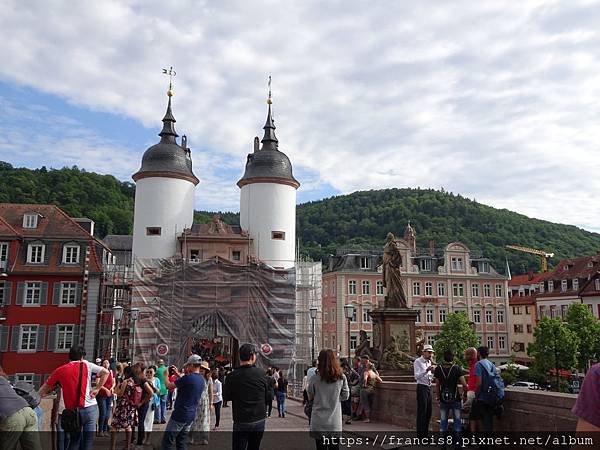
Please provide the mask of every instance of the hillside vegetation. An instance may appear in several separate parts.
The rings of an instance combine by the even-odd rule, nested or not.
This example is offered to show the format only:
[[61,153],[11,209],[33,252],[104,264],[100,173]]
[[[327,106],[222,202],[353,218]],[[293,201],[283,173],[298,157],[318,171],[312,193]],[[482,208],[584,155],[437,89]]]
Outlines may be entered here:
[[[600,234],[586,231],[576,227],[534,219],[506,210],[495,209],[455,194],[427,189],[385,189],[359,192],[298,205],[297,211],[297,230],[301,253],[316,260],[325,259],[339,247],[367,248],[382,247],[387,232],[392,231],[400,238],[409,220],[416,231],[418,246],[426,247],[430,239],[439,247],[454,241],[461,241],[475,251],[482,251],[499,271],[504,272],[506,257],[513,273],[523,273],[529,270],[539,270],[539,259],[534,256],[505,250],[505,244],[518,244],[555,252],[554,264],[562,258],[593,254],[600,249]],[[128,182],[122,182],[112,176],[87,172],[76,167],[59,169],[37,169],[13,168],[10,164],[0,162],[0,202],[56,204],[73,217],[86,216],[96,221],[96,233],[100,238],[107,234],[129,234],[132,228],[135,186]],[[207,223],[214,213],[207,211],[195,211],[195,222]],[[236,213],[221,213],[224,221],[237,225],[240,216]]]

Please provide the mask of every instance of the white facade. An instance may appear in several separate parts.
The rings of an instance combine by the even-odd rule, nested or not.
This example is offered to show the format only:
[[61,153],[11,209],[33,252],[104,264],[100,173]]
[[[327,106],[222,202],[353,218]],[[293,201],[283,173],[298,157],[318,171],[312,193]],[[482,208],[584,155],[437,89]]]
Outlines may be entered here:
[[136,183],[133,241],[133,258],[164,258],[173,257],[177,251],[177,236],[186,227],[191,227],[193,220],[195,186],[192,182],[176,178],[159,177],[140,178]]
[[253,253],[261,261],[273,267],[287,269],[293,267],[295,262],[296,218],[296,189],[292,186],[286,184],[272,183],[250,183],[241,187],[240,202],[240,224],[243,230],[247,231],[253,243]]

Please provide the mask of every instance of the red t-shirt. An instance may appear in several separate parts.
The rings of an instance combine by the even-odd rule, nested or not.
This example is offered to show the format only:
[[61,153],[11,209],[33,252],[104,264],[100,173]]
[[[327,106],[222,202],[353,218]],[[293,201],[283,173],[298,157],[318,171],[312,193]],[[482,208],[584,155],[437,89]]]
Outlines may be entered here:
[[[172,376],[169,376],[169,380],[172,384],[173,383],[177,380],[177,377],[174,375],[170,375]],[[175,388],[169,388],[168,390],[172,392],[173,392]]]
[[477,361],[475,361],[471,363],[469,372],[468,385],[468,391],[472,391],[475,392],[476,390],[476,378],[474,372]]
[[[109,392],[112,387],[113,383],[113,376],[111,371],[109,371],[109,374],[106,381],[102,387],[106,388]],[[105,397],[110,396],[105,391],[101,389],[98,393],[97,397]]]
[[[97,404],[96,399],[90,397],[91,375],[96,374],[103,370],[104,368],[88,361],[72,361],[56,369],[50,376],[45,383],[53,389],[56,385],[61,385],[65,409],[72,409],[92,406]],[[82,375],[81,388],[79,393],[77,393],[79,374],[81,364],[83,364]]]

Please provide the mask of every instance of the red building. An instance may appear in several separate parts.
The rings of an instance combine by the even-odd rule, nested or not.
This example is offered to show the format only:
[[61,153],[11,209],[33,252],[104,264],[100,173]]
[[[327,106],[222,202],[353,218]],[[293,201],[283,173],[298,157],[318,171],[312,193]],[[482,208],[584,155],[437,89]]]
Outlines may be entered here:
[[13,380],[26,380],[38,385],[43,377],[68,360],[68,350],[72,345],[79,344],[85,347],[89,359],[93,358],[99,293],[102,269],[101,256],[108,257],[107,249],[93,237],[93,222],[88,219],[74,219],[54,205],[0,204],[0,364]]

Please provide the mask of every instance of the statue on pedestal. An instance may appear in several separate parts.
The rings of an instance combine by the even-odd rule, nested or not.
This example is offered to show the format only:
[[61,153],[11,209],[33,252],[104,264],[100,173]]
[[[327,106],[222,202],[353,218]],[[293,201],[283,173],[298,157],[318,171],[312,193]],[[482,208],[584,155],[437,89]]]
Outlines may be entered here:
[[400,269],[402,264],[402,259],[399,246],[392,232],[388,233],[383,255],[383,285],[387,290],[384,305],[385,308],[407,308],[407,302],[405,293],[403,288]]
[[360,330],[359,335],[359,344],[355,350],[355,356],[359,357],[362,356],[367,356],[372,361],[374,360],[374,356],[369,346],[369,342],[367,334],[365,330]]

